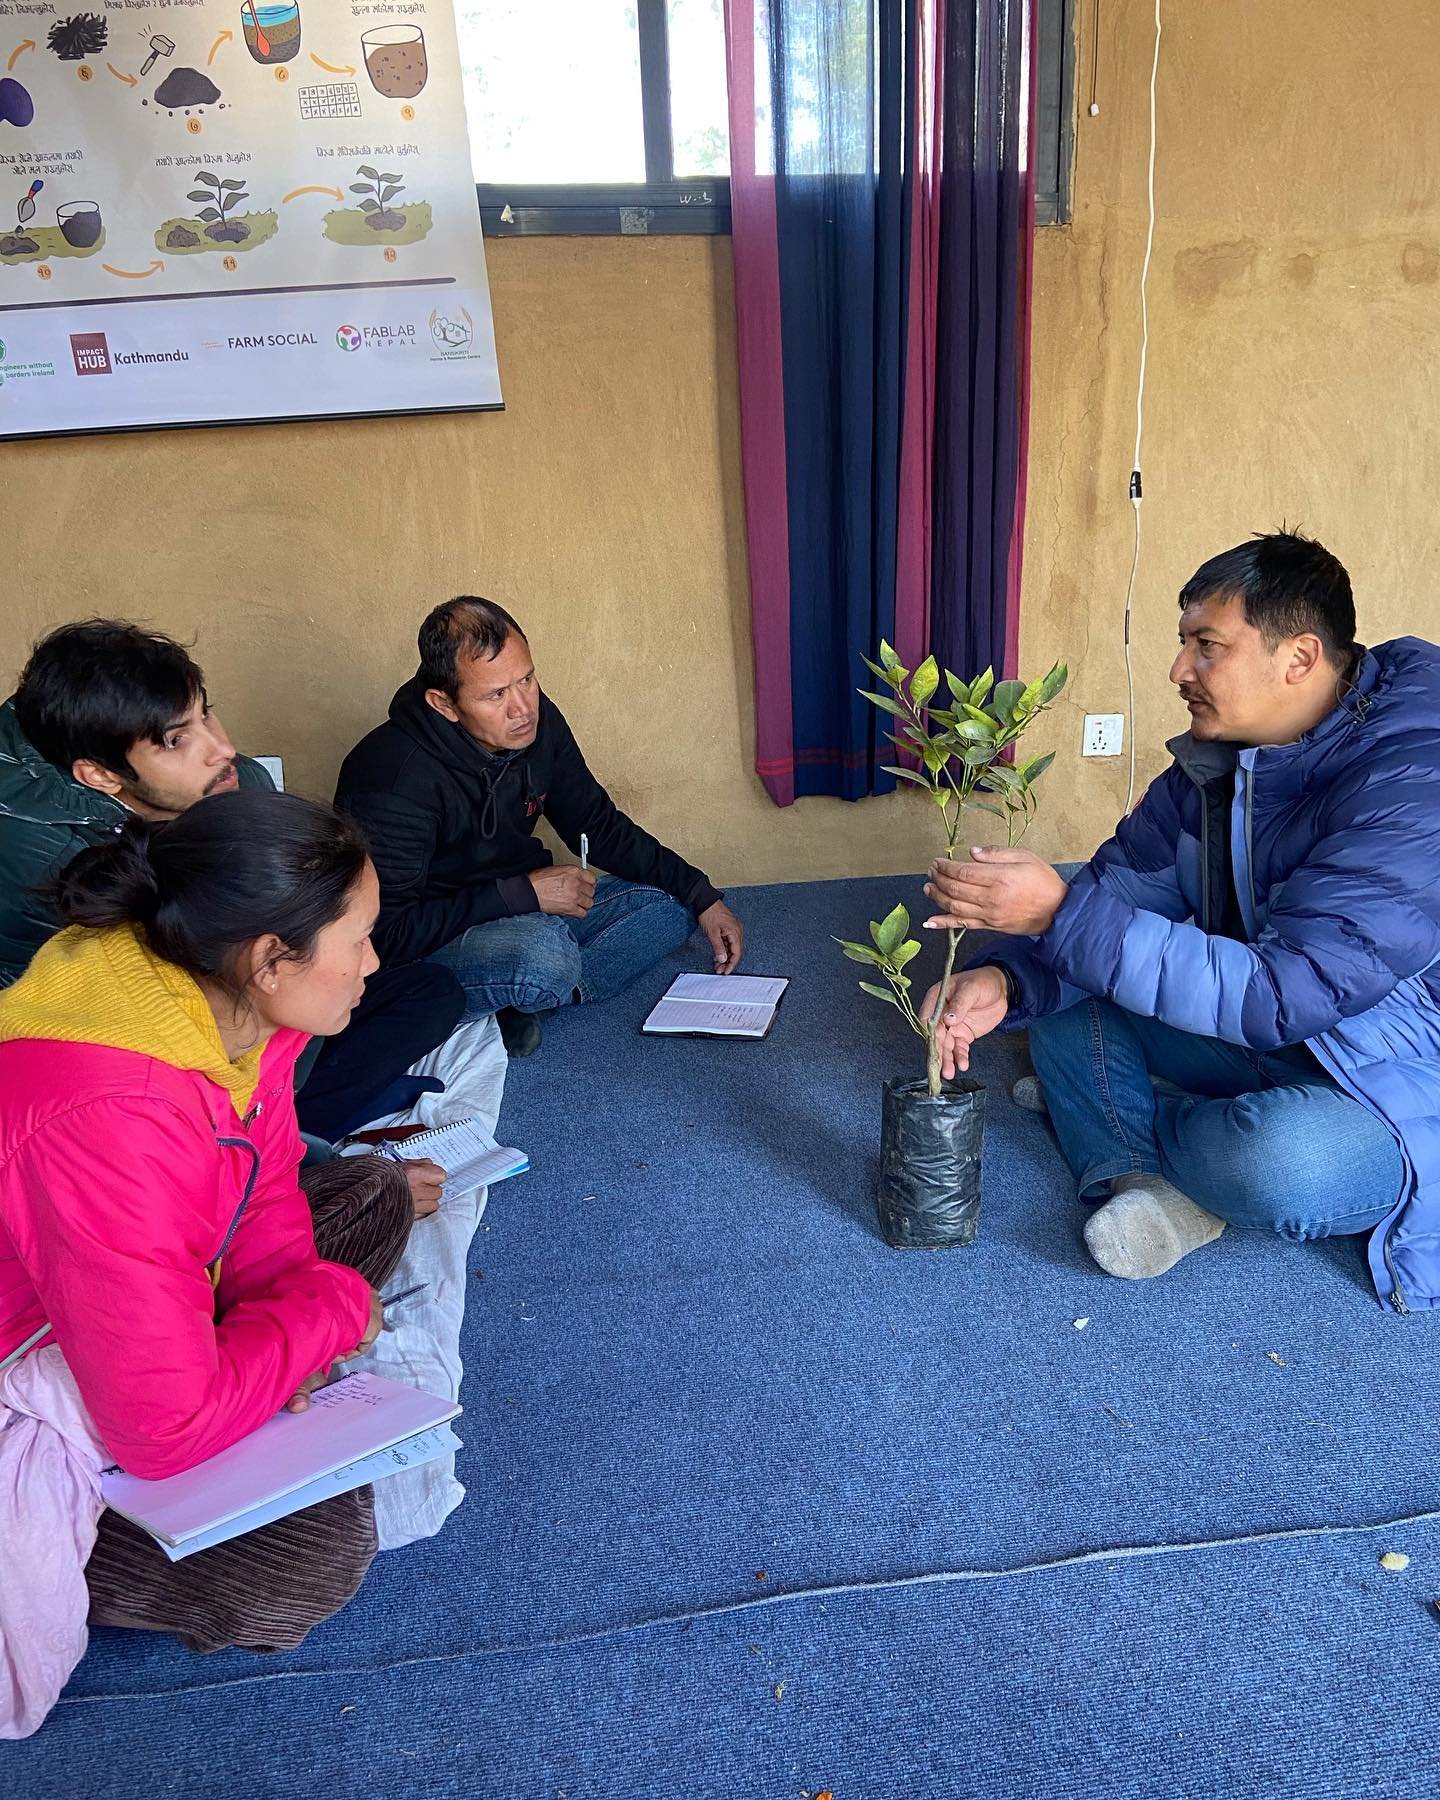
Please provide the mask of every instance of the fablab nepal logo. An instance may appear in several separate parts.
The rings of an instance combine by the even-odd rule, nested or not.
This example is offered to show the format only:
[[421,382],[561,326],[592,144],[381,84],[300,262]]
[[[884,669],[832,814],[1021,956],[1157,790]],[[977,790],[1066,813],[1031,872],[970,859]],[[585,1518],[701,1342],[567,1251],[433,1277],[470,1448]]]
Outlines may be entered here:
[[349,324],[341,325],[336,332],[336,342],[341,351],[352,352],[364,348],[382,350],[414,347],[417,341],[416,326],[407,323],[356,326]]

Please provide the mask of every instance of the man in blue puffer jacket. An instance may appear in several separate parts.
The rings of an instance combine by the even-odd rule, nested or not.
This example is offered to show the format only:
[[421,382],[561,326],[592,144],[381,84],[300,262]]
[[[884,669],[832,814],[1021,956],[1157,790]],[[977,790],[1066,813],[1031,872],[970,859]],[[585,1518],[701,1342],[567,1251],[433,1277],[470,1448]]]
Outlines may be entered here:
[[1207,561],[1181,591],[1180,651],[1170,674],[1192,714],[1191,731],[1169,745],[1175,762],[1070,883],[1027,852],[974,851],[971,863],[937,862],[927,890],[943,909],[937,921],[1014,933],[953,982],[943,1026],[946,1072],[967,1067],[972,1041],[1000,1024],[1031,1026],[1033,1058],[1061,1146],[1087,1200],[1104,1200],[1086,1221],[1086,1243],[1101,1266],[1122,1277],[1156,1276],[1230,1226],[1275,1231],[1292,1240],[1368,1232],[1370,1268],[1382,1302],[1398,1311],[1440,1306],[1440,664],[1440,648],[1414,638],[1357,647],[1351,583],[1342,565],[1318,543],[1287,532],[1257,538]]

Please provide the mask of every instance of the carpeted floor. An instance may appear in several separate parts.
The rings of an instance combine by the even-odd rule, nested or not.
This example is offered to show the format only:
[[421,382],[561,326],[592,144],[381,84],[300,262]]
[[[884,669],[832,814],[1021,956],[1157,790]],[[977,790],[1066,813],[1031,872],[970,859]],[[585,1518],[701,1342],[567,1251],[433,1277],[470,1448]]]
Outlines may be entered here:
[[[413,1796],[735,1800],[949,1800],[949,1796],[1428,1796],[1437,1792],[1440,1520],[1366,1533],[1356,1528],[1440,1507],[1440,1319],[1381,1314],[1354,1242],[1297,1249],[1231,1234],[1154,1285],[1113,1282],[1084,1256],[1067,1176],[1045,1125],[1007,1101],[1024,1047],[995,1040],[978,1065],[990,1088],[984,1220],[974,1250],[933,1254],[886,1249],[870,1217],[880,1081],[920,1060],[897,1015],[860,994],[831,934],[855,935],[916,883],[897,880],[742,891],[752,970],[793,979],[772,1038],[760,1045],[641,1039],[637,1026],[670,974],[660,970],[616,1003],[557,1019],[538,1058],[511,1068],[501,1135],[531,1152],[533,1173],[496,1189],[476,1245],[466,1332],[465,1506],[435,1542],[380,1559],[357,1603],[293,1655],[194,1659],[166,1641],[102,1632],[56,1713],[33,1741],[0,1749],[0,1793],[20,1795]],[[1130,1557],[1124,1548],[1270,1535],[1273,1541]],[[1412,1558],[1403,1574],[1378,1567],[1392,1547]]]

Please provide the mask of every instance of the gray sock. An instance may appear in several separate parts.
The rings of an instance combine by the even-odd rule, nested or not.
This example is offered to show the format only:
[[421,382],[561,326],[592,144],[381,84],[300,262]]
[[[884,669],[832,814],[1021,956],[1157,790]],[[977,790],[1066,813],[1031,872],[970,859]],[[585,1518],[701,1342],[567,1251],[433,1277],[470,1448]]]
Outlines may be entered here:
[[1226,1222],[1196,1204],[1161,1176],[1138,1174],[1117,1179],[1112,1199],[1092,1213],[1084,1228],[1084,1240],[1093,1258],[1107,1273],[1126,1279],[1150,1278],[1165,1273],[1185,1255],[1220,1237]]
[[1025,1110],[1048,1116],[1049,1108],[1039,1076],[1031,1074],[1019,1077],[1012,1088],[1011,1097],[1014,1104]]

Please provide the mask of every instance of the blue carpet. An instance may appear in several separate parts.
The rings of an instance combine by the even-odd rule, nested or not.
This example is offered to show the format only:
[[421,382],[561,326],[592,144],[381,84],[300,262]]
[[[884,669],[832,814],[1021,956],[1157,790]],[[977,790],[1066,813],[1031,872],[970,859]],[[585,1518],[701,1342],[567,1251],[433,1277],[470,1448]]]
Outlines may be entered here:
[[[897,1014],[861,996],[830,935],[857,935],[913,883],[891,880],[742,892],[753,970],[793,977],[773,1034],[763,1045],[641,1039],[637,1026],[670,974],[659,970],[616,1003],[557,1018],[539,1058],[512,1067],[502,1131],[532,1154],[532,1174],[498,1188],[476,1245],[466,1337],[465,1506],[437,1541],[380,1559],[357,1602],[290,1656],[192,1658],[165,1639],[99,1632],[61,1707],[28,1745],[0,1748],[0,1793],[51,1794],[592,1796],[871,1800],[1024,1795],[1429,1795],[1436,1792],[1433,1696],[1440,1671],[1440,1523],[1320,1536],[1440,1506],[1434,1415],[1440,1319],[1381,1314],[1355,1241],[1298,1249],[1233,1233],[1153,1285],[1113,1282],[1087,1261],[1067,1175],[1046,1126],[1007,1101],[1024,1045],[992,1040],[977,1065],[990,1090],[982,1239],[968,1252],[893,1252],[871,1219],[880,1082],[920,1062]],[[943,1583],[911,1581],[944,1570],[1007,1571],[1091,1552],[1307,1530],[1289,1539]],[[1389,1547],[1413,1558],[1403,1575],[1378,1568]]]

